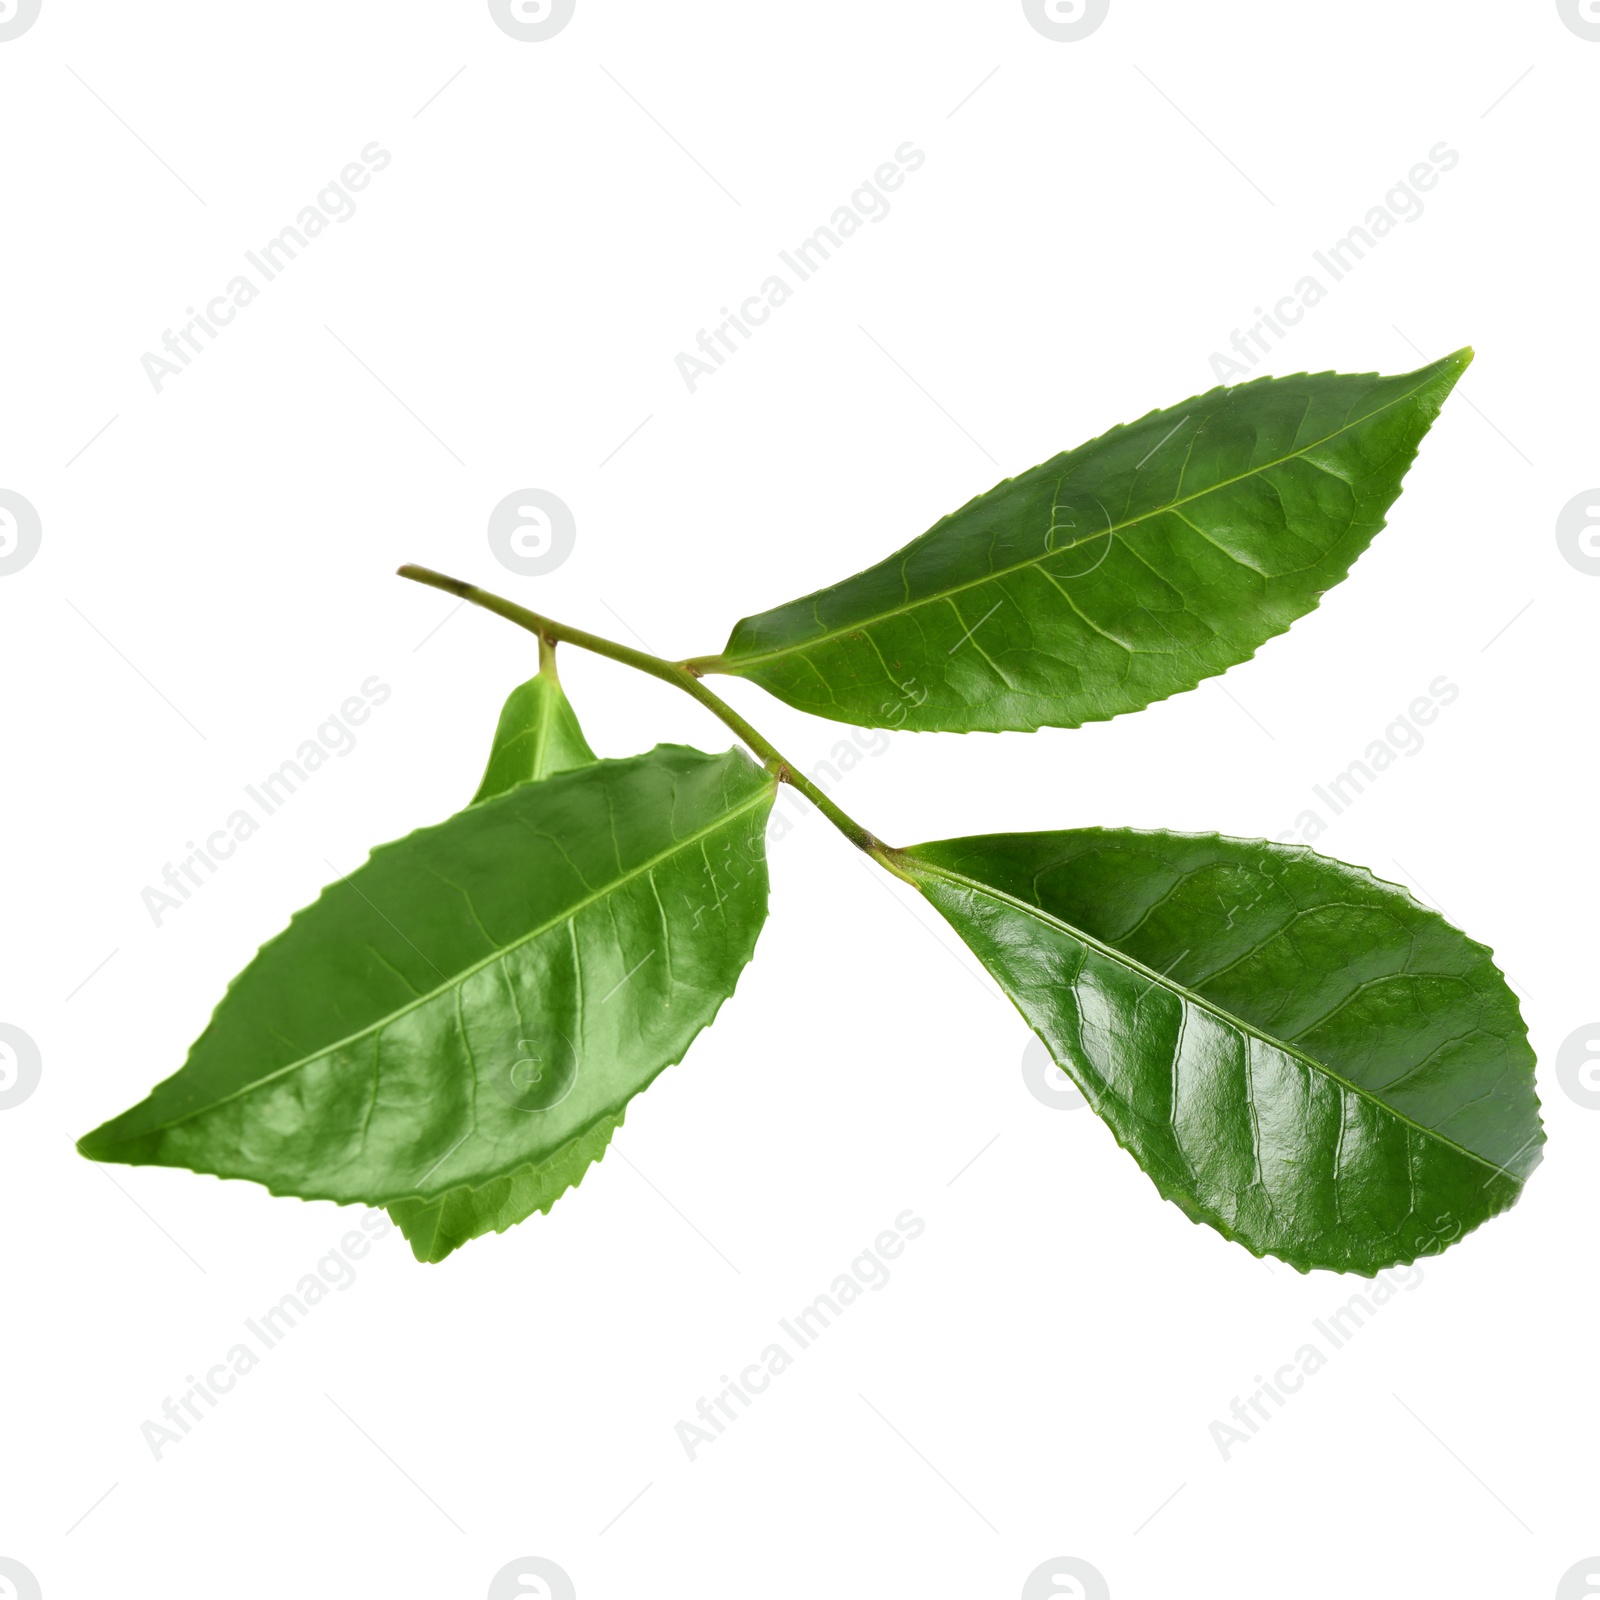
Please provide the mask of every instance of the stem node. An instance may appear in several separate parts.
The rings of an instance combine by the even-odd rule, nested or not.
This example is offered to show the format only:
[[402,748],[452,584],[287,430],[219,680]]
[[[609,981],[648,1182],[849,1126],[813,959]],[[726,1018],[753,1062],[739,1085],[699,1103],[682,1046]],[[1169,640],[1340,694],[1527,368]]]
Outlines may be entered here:
[[534,633],[552,653],[558,641],[570,643],[672,684],[694,698],[743,740],[778,782],[786,782],[799,791],[856,847],[884,865],[887,846],[833,803],[814,782],[796,768],[742,716],[701,682],[702,664],[717,658],[701,657],[675,663],[551,619],[481,588],[423,566],[409,563],[398,568],[398,576],[449,593],[500,616]]

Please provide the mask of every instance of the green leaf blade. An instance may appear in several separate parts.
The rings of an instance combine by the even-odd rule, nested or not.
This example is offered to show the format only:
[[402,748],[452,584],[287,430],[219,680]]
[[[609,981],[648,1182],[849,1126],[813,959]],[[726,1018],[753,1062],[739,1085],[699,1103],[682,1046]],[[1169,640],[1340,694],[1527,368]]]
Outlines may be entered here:
[[467,1243],[491,1232],[502,1233],[536,1213],[547,1214],[557,1199],[578,1185],[589,1168],[601,1160],[616,1129],[623,1123],[622,1111],[614,1117],[605,1117],[569,1141],[545,1161],[516,1170],[479,1187],[461,1186],[435,1198],[398,1201],[387,1209],[421,1263],[436,1264]]
[[1267,379],[1213,391],[1121,427],[993,488],[881,563],[827,589],[738,622],[722,655],[696,661],[697,669],[745,676],[797,709],[857,725],[962,732],[1071,727],[1140,709],[1239,663],[1316,606],[1378,533],[1420,443],[1472,354],[1466,349],[1408,375],[1394,376],[1326,374]]
[[373,1204],[435,1198],[543,1164],[621,1109],[684,1051],[731,993],[767,913],[764,831],[776,781],[737,750],[719,757],[667,745],[641,757],[603,762],[519,787],[379,850],[295,918],[234,981],[183,1068],[141,1103],[79,1141],[91,1159],[176,1166],[264,1183],[273,1193]]
[[1230,1238],[1296,1266],[1365,1273],[1434,1253],[1516,1201],[1543,1145],[1530,1049],[1516,1002],[1487,951],[1397,887],[1305,849],[1208,835],[1092,829],[939,841],[903,853],[899,864],[987,966],[1066,1071],[1167,1198]]
[[554,651],[541,641],[542,666],[535,676],[511,691],[502,709],[485,772],[471,803],[475,804],[503,793],[522,782],[536,781],[595,763],[595,758],[556,673]]
[[[503,1232],[537,1213],[547,1214],[557,1198],[578,1185],[586,1169],[601,1158],[622,1118],[620,1113],[579,1134],[546,1159],[479,1186],[464,1185],[433,1198],[397,1202],[387,1209],[420,1262],[439,1263],[467,1242],[491,1232]],[[596,758],[559,681],[554,647],[541,638],[539,673],[511,691],[501,711],[485,773],[471,805],[490,799],[519,785],[596,763]]]

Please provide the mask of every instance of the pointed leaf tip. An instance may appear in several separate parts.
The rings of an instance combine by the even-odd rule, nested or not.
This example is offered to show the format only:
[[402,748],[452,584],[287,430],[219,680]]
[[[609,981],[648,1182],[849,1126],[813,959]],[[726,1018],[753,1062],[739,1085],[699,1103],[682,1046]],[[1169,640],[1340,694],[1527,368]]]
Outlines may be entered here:
[[1305,848],[1207,835],[1117,828],[941,840],[901,854],[918,887],[975,952],[1162,1195],[1230,1239],[1296,1266],[1371,1274],[1443,1249],[1516,1201],[1544,1143],[1531,1051],[1517,1002],[1488,951],[1398,887]]
[[798,710],[859,726],[961,732],[1071,727],[1139,710],[1239,664],[1319,604],[1381,529],[1423,438],[1473,353],[1467,348],[1407,374],[1325,373],[1263,378],[1208,392],[1105,433],[983,493],[879,564],[821,591],[738,622],[723,653],[698,664],[751,679]]
[[[263,1183],[272,1193],[389,1206],[531,1173],[523,1186],[535,1202],[561,1193],[590,1157],[580,1141],[570,1167],[541,1170],[679,1060],[732,992],[768,911],[764,835],[776,781],[739,751],[716,756],[674,745],[646,755],[585,765],[506,792],[379,850],[305,910],[232,983],[182,1069],[143,1101],[79,1142],[89,1159],[171,1166]],[[493,1218],[502,1222],[522,1198],[514,1182]],[[444,1231],[463,1231],[453,1205]]]

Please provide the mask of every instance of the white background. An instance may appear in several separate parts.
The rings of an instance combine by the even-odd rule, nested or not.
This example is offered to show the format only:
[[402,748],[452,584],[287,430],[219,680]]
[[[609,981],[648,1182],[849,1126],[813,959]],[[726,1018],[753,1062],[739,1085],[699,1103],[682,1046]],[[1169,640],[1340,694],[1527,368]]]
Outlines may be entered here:
[[[1052,43],[1012,4],[665,5],[587,0],[554,40],[515,42],[480,4],[45,4],[36,26],[0,48],[0,483],[39,509],[42,552],[0,585],[7,756],[0,1018],[38,1041],[42,1086],[1,1118],[0,1554],[28,1567],[46,1597],[480,1596],[514,1557],[557,1561],[583,1597],[1014,1596],[1049,1557],[1092,1562],[1115,1597],[1547,1596],[1596,1550],[1593,1226],[1600,1118],[1557,1086],[1555,1050],[1595,1016],[1593,630],[1600,582],[1560,557],[1556,514],[1600,475],[1593,390],[1597,44],[1565,27],[1555,5],[1122,1],[1087,40]],[[1551,1144],[1525,1198],[1401,1291],[1253,1440],[1224,1462],[1208,1430],[1362,1284],[1259,1262],[1168,1206],[1089,1112],[1047,1109],[1023,1085],[1024,1024],[906,888],[874,874],[814,815],[772,850],[772,917],[733,1003],[631,1114],[611,1156],[548,1216],[423,1268],[396,1235],[159,1461],[140,1429],[316,1264],[359,1215],[174,1171],[93,1167],[71,1141],[176,1069],[231,975],[333,874],[472,793],[502,695],[534,667],[527,636],[390,574],[420,560],[671,656],[717,650],[734,620],[873,562],[997,478],[1212,383],[1211,357],[1443,140],[1460,163],[1256,370],[1407,370],[1470,341],[1479,350],[1381,537],[1318,611],[1222,679],[1114,723],[1028,736],[894,736],[836,795],[889,840],[1104,823],[1276,836],[1441,673],[1461,696],[1318,844],[1414,889],[1497,950],[1530,1020]],[[673,1429],[907,1207],[927,1223],[894,1270],[692,1464]],[[908,139],[927,160],[869,224],[693,396],[673,360]],[[140,895],[373,673],[394,693],[329,765],[158,928]],[[393,158],[358,201],[158,396],[140,360],[375,139]],[[687,698],[569,649],[563,675],[601,754],[728,736]],[[572,506],[577,549],[550,577],[516,577],[487,548],[489,509],[529,485]],[[807,767],[840,735],[732,681],[727,695]]]

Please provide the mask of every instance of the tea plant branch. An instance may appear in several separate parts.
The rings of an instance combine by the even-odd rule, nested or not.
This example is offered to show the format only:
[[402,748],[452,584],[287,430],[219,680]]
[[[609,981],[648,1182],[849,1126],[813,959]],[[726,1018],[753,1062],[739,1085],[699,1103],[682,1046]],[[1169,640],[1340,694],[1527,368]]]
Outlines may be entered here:
[[[1079,727],[1169,699],[1246,660],[1319,603],[1379,532],[1422,440],[1472,356],[1466,348],[1410,374],[1301,374],[1216,389],[1110,430],[982,493],[893,554],[836,584],[736,622],[721,654],[673,662],[547,617],[474,585],[410,564],[400,575],[502,616],[538,638],[539,671],[505,696],[479,786],[459,812],[386,843],[291,919],[231,984],[181,1070],[78,1144],[91,1159],[247,1178],[276,1193],[384,1208],[424,1262],[546,1212],[600,1164],[633,1099],[675,1064],[733,996],[769,911],[768,833],[779,783],[791,784],[876,864],[908,884],[953,928],[1034,1031],[1022,1074],[1038,1099],[1057,1104],[1057,1068],[1183,1215],[1262,1256],[1366,1276],[1444,1249],[1517,1200],[1544,1143],[1527,1026],[1491,952],[1395,885],[1308,848],[1326,824],[1309,808],[1280,841],[1106,826],[982,834],[891,848],[848,815],[701,679],[711,673],[743,677],[798,710],[859,727],[971,733]],[[565,642],[675,686],[713,714],[740,744],[717,755],[669,742],[627,758],[598,760],[554,669]],[[1410,708],[1449,705],[1460,691],[1443,675]],[[999,787],[998,776],[969,748],[967,785]],[[1161,776],[1181,784],[1200,758],[1173,751]],[[780,1114],[784,1080],[756,1091]],[[180,903],[147,887],[153,915]]]
[[845,812],[730,705],[708,688],[688,663],[676,663],[539,614],[490,591],[415,563],[399,567],[397,575],[456,596],[535,633],[541,641],[541,654],[558,643],[565,642],[635,669],[681,689],[710,711],[749,746],[773,776],[798,790],[854,845],[894,873],[889,858],[895,852]]

